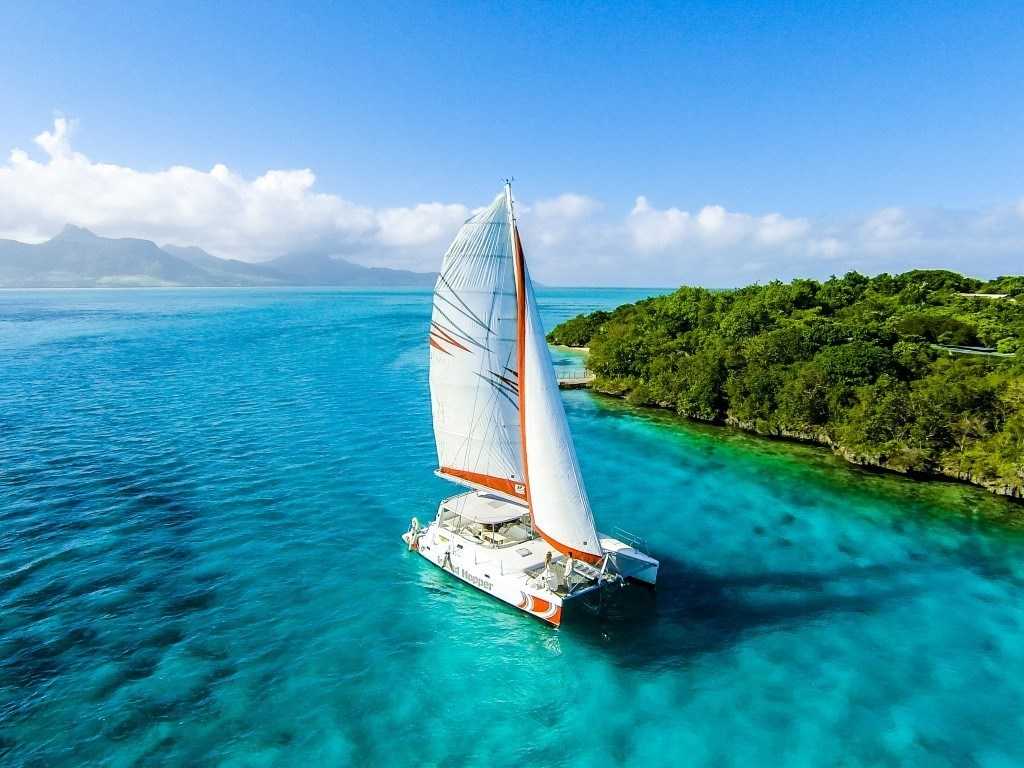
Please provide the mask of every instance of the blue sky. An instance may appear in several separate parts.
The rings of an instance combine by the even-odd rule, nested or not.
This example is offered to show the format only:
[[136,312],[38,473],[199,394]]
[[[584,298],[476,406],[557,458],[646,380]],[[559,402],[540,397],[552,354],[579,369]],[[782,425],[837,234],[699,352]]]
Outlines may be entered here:
[[[990,271],[1008,271],[1024,258],[1024,236],[1013,217],[1024,197],[1024,16],[1018,3],[717,3],[595,5],[570,3],[304,5],[124,4],[82,6],[6,4],[0,12],[0,152],[20,148],[41,161],[34,139],[60,115],[74,119],[73,150],[93,163],[115,164],[145,174],[180,165],[206,172],[219,163],[250,182],[271,170],[311,169],[316,183],[309,188],[371,212],[363,229],[381,227],[381,212],[432,203],[471,208],[490,200],[502,175],[514,174],[524,207],[570,194],[591,202],[553,223],[535,222],[540,262],[559,280],[592,258],[604,282],[614,282],[614,252],[636,248],[656,261],[643,274],[659,281],[785,276],[789,273],[900,267],[927,256],[902,243],[896,254],[862,263],[875,244],[854,242],[878,213],[899,211],[916,244],[942,234],[938,261],[980,238],[949,239],[957,230],[992,216],[1003,217],[991,242],[969,259]],[[363,261],[425,267],[452,225],[445,223],[435,242],[405,239],[386,247],[366,235],[309,236]],[[710,244],[692,224],[707,207],[750,218],[744,236]],[[800,254],[781,252],[774,238],[760,239],[757,222],[769,215],[804,224]],[[89,212],[77,217],[94,228],[145,236],[146,216]],[[51,210],[33,226],[0,221],[6,234],[40,237],[59,215]],[[630,236],[642,195],[653,237]],[[203,235],[201,226],[152,232],[169,240]],[[213,238],[203,246],[227,256],[231,248]],[[724,261],[722,269],[694,271],[711,257]],[[22,218],[32,205],[18,199]]]

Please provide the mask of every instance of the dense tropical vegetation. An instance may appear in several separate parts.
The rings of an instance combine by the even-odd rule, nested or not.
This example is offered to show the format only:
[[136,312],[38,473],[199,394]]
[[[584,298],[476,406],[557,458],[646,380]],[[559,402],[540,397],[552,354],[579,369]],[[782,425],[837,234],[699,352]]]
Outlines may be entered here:
[[799,280],[720,291],[685,286],[670,294],[568,320],[550,332],[551,343],[590,347],[590,366],[598,376],[594,387],[641,404],[670,408],[692,419],[729,423],[760,433],[812,441],[831,446],[852,461],[912,473],[945,475],[975,482],[1001,494],[1024,497],[1024,277],[1005,277],[986,282],[943,270],[916,270],[895,276],[884,274],[870,278],[854,272],[825,281]]

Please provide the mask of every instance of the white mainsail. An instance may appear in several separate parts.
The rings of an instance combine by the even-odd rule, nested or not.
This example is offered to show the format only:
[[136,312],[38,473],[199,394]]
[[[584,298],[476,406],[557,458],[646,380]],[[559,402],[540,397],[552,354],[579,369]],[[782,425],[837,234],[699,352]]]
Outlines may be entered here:
[[521,457],[517,355],[517,305],[510,215],[504,193],[463,225],[445,256],[435,289],[430,334],[430,388],[440,476],[474,487],[482,487],[520,499],[526,499],[526,483]]
[[535,531],[558,550],[590,562],[599,562],[603,554],[554,372],[539,311],[517,231],[513,220],[513,245],[517,275],[520,322],[518,330],[520,350],[520,414],[522,421],[522,451],[528,484],[528,499]]

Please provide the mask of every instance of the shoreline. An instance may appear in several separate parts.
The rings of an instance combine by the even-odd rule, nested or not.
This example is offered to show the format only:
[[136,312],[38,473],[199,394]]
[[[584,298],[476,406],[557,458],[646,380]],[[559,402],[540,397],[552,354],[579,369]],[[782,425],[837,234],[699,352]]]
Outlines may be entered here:
[[575,346],[560,344],[551,344],[547,345],[553,349],[566,350],[574,352],[579,352],[585,354],[589,354],[590,350],[589,346]]
[[[747,434],[774,441],[807,445],[829,450],[832,454],[840,457],[849,464],[863,469],[901,476],[918,481],[958,483],[975,487],[1011,502],[1024,505],[1024,485],[1010,486],[976,480],[969,473],[929,472],[909,471],[893,465],[883,457],[873,457],[861,454],[831,441],[827,436],[796,432],[770,432],[758,429],[754,426],[729,416],[724,420],[708,420],[682,414],[667,406],[652,403],[641,405],[629,404],[634,407],[651,409],[670,414],[685,422],[715,427],[729,427]],[[565,389],[585,389],[605,397],[627,402],[627,394],[601,388],[596,381],[579,384]],[[575,350],[583,350],[578,347],[566,347]]]
[[[746,434],[781,442],[797,443],[827,449],[850,464],[864,469],[898,475],[918,481],[943,482],[953,482],[972,486],[1014,503],[1024,505],[1024,484],[1012,486],[982,482],[971,477],[969,473],[929,472],[909,471],[893,465],[884,457],[874,457],[858,454],[853,450],[837,444],[824,435],[796,432],[769,432],[758,429],[753,425],[728,416],[725,420],[707,420],[678,413],[672,408],[654,403],[642,405],[629,404],[635,407],[648,408],[671,414],[684,421],[709,426],[734,428]],[[628,402],[626,394],[603,389],[595,382],[582,387],[603,396]]]
[[[635,407],[651,408],[672,414],[683,420],[697,424],[732,427],[748,434],[771,440],[809,445],[829,450],[850,464],[865,469],[899,475],[919,481],[952,482],[964,484],[979,488],[991,494],[1024,505],[1024,482],[1017,485],[1009,485],[975,479],[970,473],[941,471],[925,472],[908,470],[894,465],[886,456],[873,456],[862,454],[834,442],[825,434],[785,431],[771,432],[758,429],[754,424],[743,422],[730,416],[723,420],[710,420],[679,413],[669,406],[653,403]],[[588,389],[604,396],[626,401],[628,394],[601,388],[598,380],[572,387],[573,389]],[[550,345],[555,347],[589,354],[589,347],[575,347],[567,345]]]

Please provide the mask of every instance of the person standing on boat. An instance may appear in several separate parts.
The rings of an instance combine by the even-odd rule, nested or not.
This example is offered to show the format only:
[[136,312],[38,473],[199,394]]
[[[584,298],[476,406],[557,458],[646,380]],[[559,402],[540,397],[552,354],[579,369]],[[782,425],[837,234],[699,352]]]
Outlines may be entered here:
[[575,564],[570,551],[566,556],[566,560],[564,566],[564,579],[566,590],[570,590],[572,585],[570,580],[574,569]]
[[550,550],[545,554],[544,567],[539,580],[544,587],[554,592],[557,585],[557,576],[553,571],[551,567],[552,563],[552,554]]

